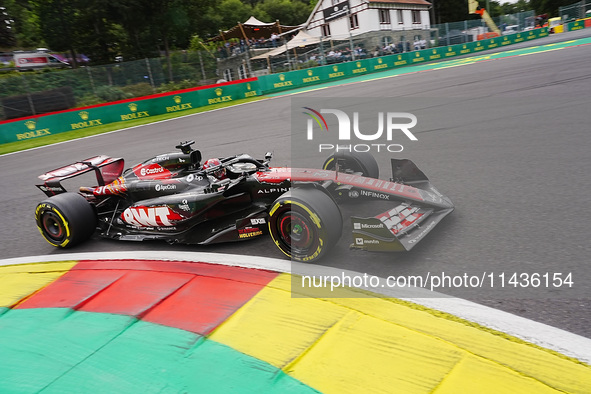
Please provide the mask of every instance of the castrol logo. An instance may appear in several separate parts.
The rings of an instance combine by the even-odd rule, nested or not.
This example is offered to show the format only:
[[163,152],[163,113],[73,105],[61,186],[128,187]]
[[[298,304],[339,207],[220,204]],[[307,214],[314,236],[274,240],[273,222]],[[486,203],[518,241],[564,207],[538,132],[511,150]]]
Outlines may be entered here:
[[164,170],[164,168],[160,167],[155,167],[151,168],[141,168],[140,173],[142,176],[158,174],[158,173],[162,173]]
[[154,164],[145,165],[139,164],[133,168],[133,171],[136,176],[141,179],[143,178],[154,179],[161,179],[170,177],[170,173],[167,169],[163,167],[158,164],[154,163]]

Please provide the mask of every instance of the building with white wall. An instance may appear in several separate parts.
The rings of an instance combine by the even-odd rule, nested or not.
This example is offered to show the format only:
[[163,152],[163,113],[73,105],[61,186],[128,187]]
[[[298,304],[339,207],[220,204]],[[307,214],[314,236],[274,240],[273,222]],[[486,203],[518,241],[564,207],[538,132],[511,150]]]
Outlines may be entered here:
[[[351,36],[356,37],[372,32],[382,32],[381,37],[388,37],[393,41],[413,41],[418,37],[429,40],[431,2],[424,0],[319,0],[310,16],[304,25],[304,29],[311,35],[325,39],[344,39]],[[388,38],[384,38],[382,44],[388,44]]]

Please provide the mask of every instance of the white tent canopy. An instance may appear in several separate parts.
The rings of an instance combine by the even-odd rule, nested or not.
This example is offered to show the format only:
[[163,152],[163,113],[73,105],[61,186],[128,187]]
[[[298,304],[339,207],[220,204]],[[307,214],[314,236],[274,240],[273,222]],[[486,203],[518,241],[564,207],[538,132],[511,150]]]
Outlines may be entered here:
[[224,41],[232,38],[245,39],[250,39],[252,38],[257,39],[261,38],[268,39],[272,33],[278,34],[298,28],[299,26],[280,25],[279,21],[268,23],[263,22],[257,19],[252,15],[246,22],[240,23],[228,30],[224,31],[220,31],[219,35],[208,40],[209,41]]
[[276,22],[268,23],[263,22],[259,20],[253,16],[251,16],[247,21],[243,23],[243,25],[252,26],[271,26],[276,25]]
[[270,51],[252,58],[252,60],[263,59],[279,55],[285,52],[290,49],[310,45],[316,44],[320,42],[320,38],[311,36],[303,31],[300,30],[297,35],[292,38],[286,45],[282,45]]

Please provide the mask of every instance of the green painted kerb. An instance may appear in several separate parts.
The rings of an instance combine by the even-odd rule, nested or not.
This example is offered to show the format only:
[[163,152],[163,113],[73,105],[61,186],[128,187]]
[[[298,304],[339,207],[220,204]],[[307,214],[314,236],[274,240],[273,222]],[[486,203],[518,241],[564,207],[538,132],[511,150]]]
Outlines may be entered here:
[[225,393],[309,393],[318,392],[265,362],[243,354],[224,345],[183,330],[142,321],[129,316],[74,311],[63,308],[47,308],[43,309],[21,309],[9,310],[0,316],[0,392],[5,393],[62,393],[66,392],[87,393],[107,392],[126,393],[178,393],[182,392]]

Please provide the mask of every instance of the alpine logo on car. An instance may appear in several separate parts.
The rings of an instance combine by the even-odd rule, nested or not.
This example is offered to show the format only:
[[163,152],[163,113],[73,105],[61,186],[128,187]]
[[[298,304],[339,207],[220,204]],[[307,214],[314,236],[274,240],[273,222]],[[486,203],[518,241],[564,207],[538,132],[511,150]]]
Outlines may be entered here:
[[260,189],[256,192],[259,194],[264,194],[283,193],[289,191],[289,188],[271,188],[267,189]]
[[121,218],[127,223],[137,227],[151,227],[172,226],[174,221],[182,220],[182,217],[176,213],[172,211],[166,206],[162,206],[158,207],[129,207],[122,213]]

